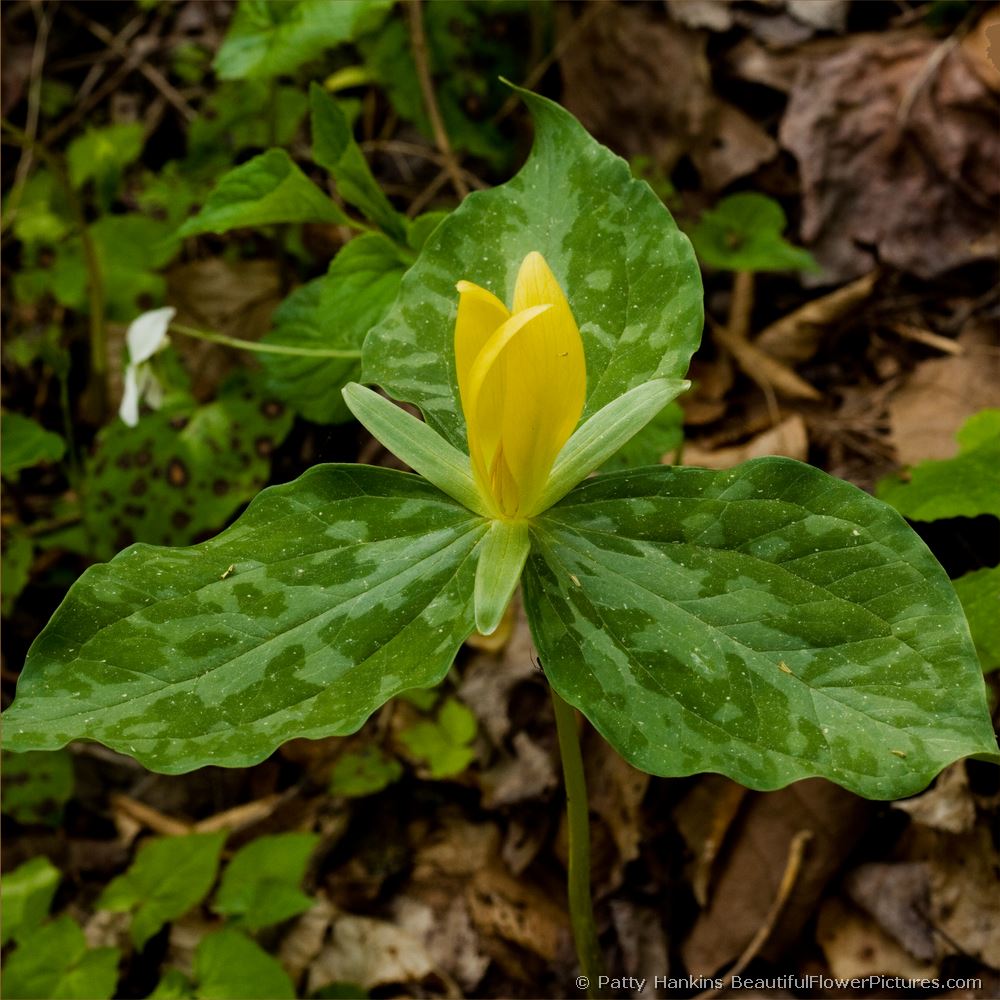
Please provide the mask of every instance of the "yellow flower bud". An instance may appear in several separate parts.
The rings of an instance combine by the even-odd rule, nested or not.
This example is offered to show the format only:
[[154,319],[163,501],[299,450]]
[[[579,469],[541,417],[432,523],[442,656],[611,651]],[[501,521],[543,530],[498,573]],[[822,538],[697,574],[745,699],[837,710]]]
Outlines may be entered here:
[[455,356],[461,402],[466,421],[471,462],[476,485],[494,516],[515,519],[531,515],[558,454],[580,420],[586,396],[586,369],[582,338],[562,290],[541,254],[533,251],[524,259],[518,272],[511,311],[491,292],[464,280],[456,285],[460,295],[455,334]]

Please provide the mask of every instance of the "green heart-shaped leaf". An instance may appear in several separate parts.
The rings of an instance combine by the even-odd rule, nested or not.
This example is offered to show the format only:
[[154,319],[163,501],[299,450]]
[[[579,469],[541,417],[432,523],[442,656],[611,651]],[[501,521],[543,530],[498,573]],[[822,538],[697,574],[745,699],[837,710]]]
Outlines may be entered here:
[[245,766],[261,760],[287,739],[351,733],[382,703],[407,688],[433,686],[444,677],[459,646],[474,629],[473,586],[478,545],[488,524],[414,475],[361,466],[317,466],[292,483],[263,491],[236,524],[208,542],[182,550],[133,545],[107,564],[90,568],[78,581],[29,652],[15,701],[5,716],[5,747],[17,750],[56,748],[75,738],[92,738],[137,758],[152,769],[174,774],[204,765]]
[[867,797],[896,798],[917,792],[944,766],[965,755],[997,756],[981,673],[956,594],[939,565],[897,513],[854,487],[795,461],[763,458],[727,472],[667,467],[606,475],[581,485],[537,521],[525,576],[526,606],[544,669],[556,692],[581,710],[627,761],[661,776],[717,770],[753,788],[770,789],[818,774]]
[[521,90],[537,126],[534,148],[524,167],[510,182],[488,191],[474,193],[432,233],[415,265],[406,274],[392,312],[367,336],[363,351],[363,380],[379,384],[396,398],[418,404],[427,420],[457,447],[467,447],[454,367],[453,337],[458,298],[455,285],[461,278],[477,283],[509,303],[520,263],[531,250],[542,253],[565,291],[584,341],[588,373],[586,417],[638,384],[657,378],[682,379],[700,338],[703,317],[700,272],[691,246],[647,183],[633,179],[627,163],[596,142],[568,112],[544,98]]

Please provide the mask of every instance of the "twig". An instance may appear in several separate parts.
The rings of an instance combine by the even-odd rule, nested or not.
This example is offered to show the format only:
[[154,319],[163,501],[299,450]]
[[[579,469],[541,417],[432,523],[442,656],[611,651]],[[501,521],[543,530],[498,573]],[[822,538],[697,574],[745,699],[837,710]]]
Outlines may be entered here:
[[33,148],[37,135],[39,119],[42,75],[50,23],[46,17],[41,3],[33,3],[31,7],[36,23],[36,34],[30,66],[25,134],[29,142],[28,146],[22,150],[22,155],[18,163],[6,212],[0,227],[0,233],[9,226],[16,216],[33,158]]
[[408,9],[412,50],[424,102],[432,128],[436,144],[445,161],[445,167],[454,189],[461,200],[470,192],[453,152],[440,112],[436,98],[430,71],[427,44],[423,23],[422,10],[422,0],[409,0]]
[[[595,2],[589,4],[579,19],[575,21],[553,48],[550,53],[531,69],[520,85],[521,89],[532,90],[552,65],[559,60],[570,45],[574,43],[581,32],[613,5],[605,2]],[[510,94],[490,121],[493,126],[504,120],[517,106],[520,99],[517,94]]]
[[408,207],[406,213],[408,217],[412,218],[419,214],[441,189],[447,181],[449,176],[446,170],[442,169],[430,183],[416,196]]
[[[181,114],[189,122],[197,119],[197,113],[178,91],[161,72],[146,61],[145,55],[141,55],[137,67],[146,78]],[[82,25],[126,62],[133,58],[125,44],[104,27],[73,7],[68,7],[68,12],[73,19]]]
[[732,336],[741,340],[745,340],[749,337],[752,313],[755,295],[755,277],[752,271],[736,271],[733,278],[727,327],[729,332]]
[[[727,974],[731,983],[733,977],[741,975],[768,941],[794,889],[804,858],[806,846],[813,836],[812,830],[800,830],[793,837],[790,844],[785,868],[775,897],[761,925],[734,965]],[[720,989],[712,988],[697,995],[693,1000],[710,1000],[718,995]]]
[[902,322],[890,324],[889,329],[902,338],[918,342],[947,354],[956,355],[961,355],[965,353],[964,347],[956,341],[911,324]]

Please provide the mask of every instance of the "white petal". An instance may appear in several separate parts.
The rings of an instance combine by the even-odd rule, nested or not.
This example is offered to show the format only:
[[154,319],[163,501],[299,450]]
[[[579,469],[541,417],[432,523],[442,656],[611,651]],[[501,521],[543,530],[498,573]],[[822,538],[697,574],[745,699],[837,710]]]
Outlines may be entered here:
[[176,314],[176,310],[170,306],[143,313],[130,324],[126,333],[126,340],[129,352],[129,359],[132,365],[136,365],[151,358],[167,341],[167,329]]
[[139,418],[138,410],[139,400],[139,390],[136,369],[132,364],[126,368],[124,375],[124,387],[123,396],[119,408],[119,416],[125,424],[131,427],[137,426]]

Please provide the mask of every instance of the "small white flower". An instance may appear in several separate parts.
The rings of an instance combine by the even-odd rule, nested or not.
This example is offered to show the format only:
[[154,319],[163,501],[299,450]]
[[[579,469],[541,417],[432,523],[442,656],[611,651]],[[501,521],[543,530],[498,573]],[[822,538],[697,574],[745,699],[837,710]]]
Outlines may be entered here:
[[142,313],[130,325],[126,333],[129,360],[124,372],[124,389],[118,415],[130,428],[138,425],[140,400],[145,399],[155,410],[163,401],[163,391],[148,361],[170,341],[166,331],[177,312],[173,307],[166,307]]

